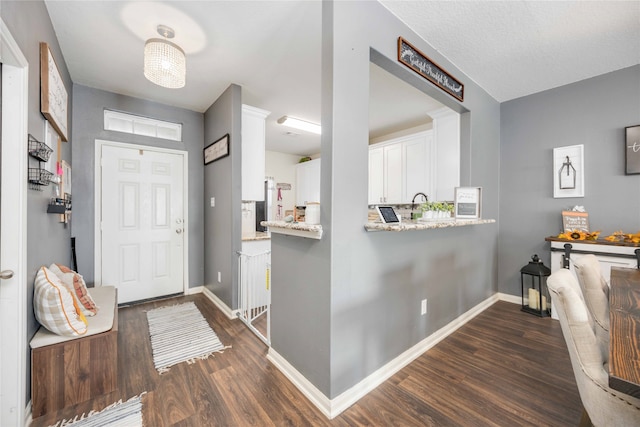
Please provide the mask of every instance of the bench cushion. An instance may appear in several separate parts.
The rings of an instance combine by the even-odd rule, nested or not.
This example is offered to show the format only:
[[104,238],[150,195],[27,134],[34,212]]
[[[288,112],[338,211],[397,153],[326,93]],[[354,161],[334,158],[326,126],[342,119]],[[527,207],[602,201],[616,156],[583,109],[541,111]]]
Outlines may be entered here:
[[[116,297],[116,288],[113,286],[103,286],[88,289],[91,296],[97,305],[101,308],[95,316],[89,318],[87,332],[80,337],[85,337],[109,331],[113,328],[114,318],[114,308],[117,304]],[[42,326],[36,333],[30,343],[32,349],[59,343],[79,338],[72,336],[63,336],[52,333]]]

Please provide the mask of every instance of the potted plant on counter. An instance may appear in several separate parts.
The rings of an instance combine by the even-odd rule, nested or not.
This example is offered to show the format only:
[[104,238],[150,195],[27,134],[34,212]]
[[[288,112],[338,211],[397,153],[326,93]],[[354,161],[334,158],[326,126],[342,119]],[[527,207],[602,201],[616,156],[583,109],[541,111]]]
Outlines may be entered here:
[[422,215],[423,220],[433,220],[446,219],[450,218],[453,211],[454,206],[446,202],[440,202],[436,201],[432,202],[427,201],[421,205]]

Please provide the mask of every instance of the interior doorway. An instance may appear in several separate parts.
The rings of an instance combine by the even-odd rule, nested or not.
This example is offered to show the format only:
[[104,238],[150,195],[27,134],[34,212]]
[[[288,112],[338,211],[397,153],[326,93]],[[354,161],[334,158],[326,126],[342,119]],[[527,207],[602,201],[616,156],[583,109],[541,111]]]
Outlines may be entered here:
[[4,22],[0,18],[0,62],[2,66],[1,120],[3,125],[1,131],[0,148],[0,271],[5,272],[4,279],[0,279],[0,425],[23,425],[25,422],[27,370],[27,352],[26,311],[27,307],[26,262],[27,163],[28,109],[28,63]]

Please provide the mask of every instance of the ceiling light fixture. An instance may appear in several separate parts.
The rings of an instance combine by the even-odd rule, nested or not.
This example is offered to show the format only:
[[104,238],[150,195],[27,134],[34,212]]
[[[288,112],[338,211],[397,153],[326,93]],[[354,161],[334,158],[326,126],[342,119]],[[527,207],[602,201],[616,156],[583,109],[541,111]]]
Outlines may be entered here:
[[185,86],[186,78],[186,61],[184,51],[177,45],[167,40],[173,38],[175,34],[174,30],[164,25],[158,25],[157,32],[165,39],[153,38],[146,41],[144,51],[144,74],[147,79],[160,86],[168,88],[181,88]]
[[321,125],[317,124],[303,120],[286,116],[284,116],[277,120],[277,123],[294,128],[317,134],[321,134]]

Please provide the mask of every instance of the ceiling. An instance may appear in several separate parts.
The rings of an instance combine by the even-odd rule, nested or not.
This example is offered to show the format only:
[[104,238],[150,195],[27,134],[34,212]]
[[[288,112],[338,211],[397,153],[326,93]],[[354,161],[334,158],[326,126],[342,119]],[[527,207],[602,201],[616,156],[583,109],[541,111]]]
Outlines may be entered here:
[[[56,33],[72,79],[75,83],[201,112],[205,111],[231,83],[242,86],[242,102],[270,111],[267,121],[267,149],[299,155],[309,155],[320,151],[320,137],[308,133],[285,128],[275,122],[284,114],[320,123],[321,1],[178,1],[158,2],[136,1],[81,1],[45,0]],[[384,0],[382,4],[497,100],[502,102],[640,63],[640,1],[394,1]],[[418,123],[435,104],[422,93],[400,84],[386,72],[372,66],[370,119],[378,134],[400,123]],[[142,74],[142,54],[145,40],[156,36],[157,24],[166,24],[177,32],[173,41],[185,50],[187,57],[187,85],[181,89],[165,89],[148,82]],[[413,101],[394,104],[389,90],[395,84]]]

